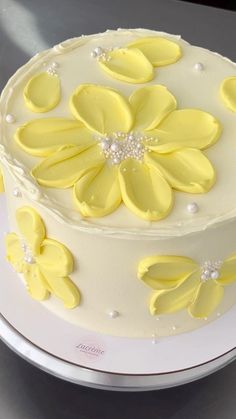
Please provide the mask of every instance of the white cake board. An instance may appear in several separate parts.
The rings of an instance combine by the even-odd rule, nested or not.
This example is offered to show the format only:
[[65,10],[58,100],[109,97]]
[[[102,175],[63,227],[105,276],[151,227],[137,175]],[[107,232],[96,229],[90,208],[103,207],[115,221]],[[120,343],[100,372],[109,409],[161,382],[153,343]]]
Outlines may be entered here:
[[133,339],[107,336],[83,329],[73,324],[66,322],[52,313],[40,303],[35,301],[30,298],[22,282],[5,260],[4,233],[8,231],[5,203],[5,199],[1,195],[0,203],[0,337],[8,346],[21,356],[36,366],[60,378],[79,384],[96,388],[112,390],[139,391],[159,389],[180,385],[198,379],[211,373],[224,366],[236,358],[236,306],[215,321],[193,332],[159,339],[154,345],[151,339]]

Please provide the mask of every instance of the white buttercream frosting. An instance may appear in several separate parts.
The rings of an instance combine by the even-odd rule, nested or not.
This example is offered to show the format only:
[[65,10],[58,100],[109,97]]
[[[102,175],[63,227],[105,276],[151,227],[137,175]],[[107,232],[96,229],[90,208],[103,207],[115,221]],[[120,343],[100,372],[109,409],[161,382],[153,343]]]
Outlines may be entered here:
[[[86,36],[65,41],[51,49],[38,54],[25,65],[10,79],[1,96],[2,119],[1,130],[1,141],[4,146],[0,152],[1,162],[11,171],[16,183],[26,195],[32,194],[32,190],[37,191],[33,195],[42,207],[54,214],[57,219],[68,224],[76,229],[93,233],[109,235],[143,238],[161,238],[176,237],[204,230],[230,220],[236,217],[236,196],[234,192],[234,181],[236,173],[236,144],[235,140],[236,116],[225,108],[219,97],[219,85],[224,78],[235,73],[236,67],[231,61],[217,54],[202,48],[192,46],[178,36],[141,29],[133,30],[120,29],[119,31],[109,31],[102,34]],[[30,175],[30,170],[41,159],[30,156],[18,148],[13,139],[14,132],[18,126],[31,119],[42,117],[42,114],[32,114],[23,104],[22,91],[28,80],[36,73],[47,67],[56,69],[60,67],[60,79],[63,86],[63,97],[59,105],[44,116],[70,116],[68,109],[68,100],[73,90],[81,83],[91,82],[118,88],[124,95],[128,95],[139,86],[120,82],[109,77],[98,68],[97,61],[91,57],[91,51],[98,47],[108,48],[124,46],[138,37],[151,35],[165,36],[179,42],[183,51],[183,57],[176,63],[167,67],[157,68],[154,79],[150,84],[164,84],[176,97],[178,104],[178,108],[198,108],[209,112],[219,119],[223,127],[223,133],[218,143],[204,152],[216,168],[217,178],[216,184],[209,193],[200,195],[193,195],[176,192],[174,209],[166,219],[156,222],[147,222],[136,217],[122,205],[117,211],[110,215],[99,219],[83,219],[74,208],[71,190],[64,190],[46,189],[39,187]],[[186,213],[186,207],[192,200],[202,209],[191,218]],[[14,115],[15,123],[11,124],[6,122],[6,115]],[[204,64],[204,71],[196,71],[196,63]]]

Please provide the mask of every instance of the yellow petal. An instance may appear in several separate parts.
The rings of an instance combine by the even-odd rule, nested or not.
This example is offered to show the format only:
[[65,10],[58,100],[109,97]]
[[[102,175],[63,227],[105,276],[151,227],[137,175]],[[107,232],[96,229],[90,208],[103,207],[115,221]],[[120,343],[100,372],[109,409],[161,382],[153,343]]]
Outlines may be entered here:
[[158,154],[153,152],[145,154],[145,161],[150,167],[155,166],[169,183],[172,187],[178,190],[190,193],[204,193],[209,191],[215,182],[215,173],[211,164],[201,151],[194,149],[187,148],[167,154]]
[[42,72],[31,78],[27,84],[24,90],[24,97],[25,103],[27,107],[30,111],[38,113],[42,113],[47,112],[56,107],[59,102],[61,97],[60,86],[60,81],[58,77],[54,75],[51,75],[46,72]]
[[174,288],[169,289],[165,290],[156,291],[153,295],[150,302],[150,313],[153,315],[174,313],[187,307],[188,307],[192,300],[197,287],[199,283],[198,275],[193,274],[184,281]]
[[170,187],[163,177],[158,172],[155,168],[149,167],[136,160],[129,159],[124,161],[120,166],[119,177],[121,192],[124,203],[128,208],[138,216],[149,221],[162,219],[168,215],[172,207],[172,192]]
[[64,149],[57,152],[47,158],[38,165],[33,168],[32,173],[33,177],[35,177],[39,184],[49,187],[62,188],[68,188],[74,185],[74,184],[80,177],[88,172],[92,168],[97,168],[103,165],[105,158],[99,145],[95,145],[84,151],[80,146],[76,146]]
[[176,110],[170,113],[152,133],[159,141],[154,146],[147,144],[150,148],[160,153],[165,153],[186,147],[191,148],[204,149],[215,143],[221,134],[221,125],[211,114],[195,109],[184,109],[180,110]]
[[72,255],[68,249],[64,245],[60,243],[55,240],[49,239],[44,239],[44,240],[40,248],[40,253],[37,257],[37,262],[43,272],[47,272],[51,275],[58,276],[62,276],[60,277],[66,276],[73,271],[73,259]]
[[90,129],[102,134],[115,132],[119,131],[128,132],[131,128],[133,124],[133,121],[130,107],[126,99],[116,90],[106,87],[93,84],[85,84],[78,87],[73,94],[70,100],[70,105],[72,113],[75,117],[81,121]]
[[99,63],[103,70],[104,70],[111,76],[119,80],[130,83],[144,83],[149,81],[153,79],[154,75],[153,66],[143,53],[138,49],[118,48],[111,51],[108,56],[110,58],[106,61],[99,60]]
[[158,256],[153,256],[147,257],[141,260],[138,266],[138,278],[143,280],[147,285],[156,290],[166,289],[176,287],[180,283],[187,279],[192,273],[197,271],[200,269],[195,261],[190,258],[186,257],[176,256],[156,255]]
[[25,240],[27,245],[29,246],[35,256],[39,254],[41,244],[45,237],[45,227],[43,221],[40,216],[33,208],[25,206],[17,209],[16,212],[16,219],[19,230],[23,237],[23,240]]
[[182,54],[180,45],[177,44],[177,43],[162,37],[145,37],[137,40],[133,42],[128,45],[129,48],[137,48],[142,51],[149,61],[155,66],[162,66],[174,63],[180,58]]
[[154,128],[172,111],[176,108],[176,101],[173,95],[169,92],[165,86],[159,85],[155,85],[151,86],[146,86],[135,91],[131,95],[129,99],[133,112],[135,120],[135,129],[141,129],[150,130]]
[[34,156],[45,157],[68,146],[75,145],[80,146],[83,151],[94,143],[90,132],[83,126],[81,122],[64,118],[45,118],[43,119],[38,119],[30,121],[17,129],[15,135],[15,139],[20,147],[26,152]]
[[15,233],[8,233],[5,239],[6,249],[6,258],[12,265],[17,272],[22,272],[24,263],[24,255],[22,247],[20,241],[18,237]]
[[220,303],[223,297],[224,293],[224,288],[213,280],[209,280],[200,284],[195,295],[194,299],[189,307],[189,312],[193,317],[198,318],[204,318],[209,316],[217,307]]
[[118,178],[118,172],[117,167],[105,165],[99,169],[93,169],[82,177],[80,179],[76,184],[74,190],[74,195],[75,201],[79,209],[83,216],[96,217],[100,217],[111,213],[120,205],[121,199],[121,195]]
[[216,282],[222,285],[227,285],[232,283],[236,281],[236,254],[233,254],[233,255],[226,259],[221,267],[219,271],[220,274],[219,279],[216,280]]
[[2,171],[0,168],[0,193],[4,192],[5,188],[4,190],[4,183]]
[[32,265],[28,264],[25,268],[24,272],[24,276],[26,283],[27,289],[32,298],[39,301],[47,299],[49,297],[49,293],[47,289],[47,284],[44,277],[40,271],[36,263]]
[[232,76],[234,77],[229,77],[223,80],[223,81],[220,88],[220,92],[221,98],[227,108],[234,112],[236,112],[236,76]]
[[58,298],[62,300],[66,308],[70,309],[74,308],[79,305],[81,296],[79,290],[69,277],[57,277],[49,275],[46,272],[45,277],[46,281],[48,285],[48,288],[52,294],[53,294]]

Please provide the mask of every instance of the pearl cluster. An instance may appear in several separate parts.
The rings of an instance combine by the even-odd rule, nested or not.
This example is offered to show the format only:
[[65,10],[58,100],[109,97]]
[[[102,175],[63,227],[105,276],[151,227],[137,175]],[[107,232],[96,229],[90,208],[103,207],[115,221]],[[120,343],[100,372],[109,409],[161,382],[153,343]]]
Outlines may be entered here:
[[106,48],[106,49],[101,47],[97,47],[91,52],[91,56],[92,58],[96,58],[100,61],[107,62],[111,60],[111,56],[110,58],[109,54],[112,50],[113,51],[114,48]]
[[222,261],[210,262],[212,261],[205,261],[201,269],[201,275],[200,277],[202,282],[209,281],[207,280],[214,279],[218,279],[220,275],[219,271],[222,264]]
[[152,137],[145,136],[139,133],[130,132],[130,133],[117,132],[110,135],[107,135],[97,138],[99,144],[103,151],[105,157],[110,160],[112,164],[118,164],[127,159],[130,158],[142,161],[145,151],[147,151],[147,148],[144,144],[144,142],[159,140]]
[[23,242],[22,245],[22,249],[24,253],[24,257],[23,258],[24,262],[26,262],[28,264],[33,264],[35,263],[35,259],[30,248],[29,247],[28,245]]
[[58,76],[57,69],[59,66],[60,65],[56,62],[52,62],[52,64],[48,67],[47,72],[50,75]]

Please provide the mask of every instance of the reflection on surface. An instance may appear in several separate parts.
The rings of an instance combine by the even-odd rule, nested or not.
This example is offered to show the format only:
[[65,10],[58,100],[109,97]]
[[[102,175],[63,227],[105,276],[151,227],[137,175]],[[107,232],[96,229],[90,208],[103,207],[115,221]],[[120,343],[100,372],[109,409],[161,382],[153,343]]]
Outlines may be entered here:
[[17,47],[23,50],[25,54],[29,56],[33,55],[40,50],[46,49],[48,46],[37,28],[36,18],[33,13],[28,7],[15,0],[1,0],[0,21],[0,26],[2,30],[9,39],[9,41],[13,42]]

